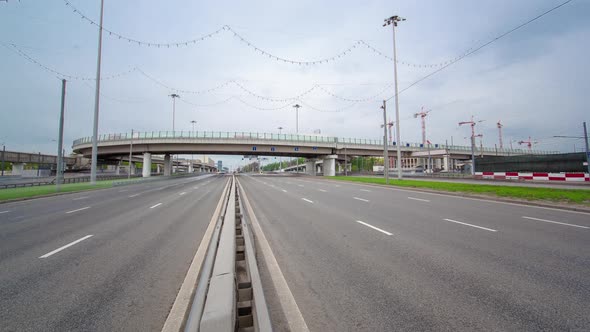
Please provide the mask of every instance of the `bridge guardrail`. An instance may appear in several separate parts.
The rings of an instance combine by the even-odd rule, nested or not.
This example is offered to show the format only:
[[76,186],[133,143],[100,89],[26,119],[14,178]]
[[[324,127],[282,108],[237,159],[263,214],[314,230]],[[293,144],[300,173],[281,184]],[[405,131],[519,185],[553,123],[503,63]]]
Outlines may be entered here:
[[[383,146],[383,141],[379,140],[352,138],[342,138],[312,135],[283,134],[242,132],[188,131],[154,131],[150,132],[137,132],[133,133],[133,138],[130,133],[106,134],[99,135],[98,142],[104,142],[130,140],[155,139],[222,139],[245,140],[261,140],[293,142],[312,143],[328,143],[349,145],[379,146]],[[446,149],[454,151],[460,151],[471,152],[471,146],[461,146],[441,144],[431,144],[430,146],[418,143],[401,142],[401,146],[419,151]],[[477,152],[486,152],[491,153],[498,152],[504,154],[553,154],[557,151],[547,151],[516,149],[500,149],[485,147],[483,149],[475,147]],[[93,141],[91,136],[74,140],[73,146],[84,144],[89,144]],[[392,142],[391,146],[396,146],[396,142]]]

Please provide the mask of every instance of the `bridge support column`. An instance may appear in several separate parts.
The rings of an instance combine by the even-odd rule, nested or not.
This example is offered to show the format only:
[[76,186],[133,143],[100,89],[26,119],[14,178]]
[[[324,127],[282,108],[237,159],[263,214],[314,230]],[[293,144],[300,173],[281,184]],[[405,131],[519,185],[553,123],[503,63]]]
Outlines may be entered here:
[[188,167],[188,173],[192,173],[194,172],[193,165],[192,161],[190,161]]
[[323,175],[326,176],[335,176],[336,174],[336,161],[337,155],[328,155],[323,158]]
[[120,164],[117,164],[115,167],[115,175],[120,175]]
[[151,175],[151,153],[147,153],[147,152],[143,154],[143,163],[142,176],[145,177],[150,177]]
[[308,175],[316,176],[315,164],[315,160],[308,160],[305,162],[306,174]]
[[449,156],[447,155],[446,154],[443,158],[443,164],[444,170],[448,172],[450,169]]
[[12,175],[23,175],[24,171],[24,163],[12,163]]
[[172,171],[172,162],[171,155],[169,154],[165,154],[164,161],[164,176],[170,176]]
[[156,171],[158,174],[161,173],[161,166],[162,165],[158,164],[156,166]]

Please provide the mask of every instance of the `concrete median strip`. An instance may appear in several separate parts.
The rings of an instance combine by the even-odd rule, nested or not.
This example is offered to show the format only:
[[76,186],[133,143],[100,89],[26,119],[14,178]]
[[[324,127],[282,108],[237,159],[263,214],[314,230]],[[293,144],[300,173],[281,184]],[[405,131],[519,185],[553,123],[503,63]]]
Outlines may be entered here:
[[178,332],[183,331],[190,308],[192,298],[197,286],[197,282],[207,250],[212,239],[213,232],[217,221],[220,215],[225,196],[229,186],[229,181],[228,181],[221,196],[215,211],[211,219],[190,266],[172,307],[169,313],[165,323],[162,329],[163,332]]

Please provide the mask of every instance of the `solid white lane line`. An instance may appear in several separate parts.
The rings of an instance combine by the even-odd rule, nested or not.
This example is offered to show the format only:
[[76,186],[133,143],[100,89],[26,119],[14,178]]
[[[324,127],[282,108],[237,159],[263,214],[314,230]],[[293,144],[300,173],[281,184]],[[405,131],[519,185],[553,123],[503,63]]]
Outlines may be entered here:
[[89,198],[89,196],[84,196],[76,198],[73,199],[74,201],[79,200],[81,200]]
[[497,232],[497,230],[492,229],[475,225],[470,224],[454,220],[450,219],[445,219],[443,220],[459,224],[473,227],[489,231],[493,232]]
[[76,212],[88,209],[91,207],[89,206],[85,207],[79,209],[73,210],[66,212],[66,214],[70,214]]
[[300,187],[304,187],[304,185],[299,184],[298,186]]
[[313,204],[313,201],[310,200],[305,198],[300,198],[305,201]]
[[370,201],[362,198],[357,197],[353,197],[354,199],[365,202],[369,202]]
[[183,192],[179,193],[179,195],[183,195],[187,193],[186,192]]
[[360,189],[360,191],[368,192],[372,192],[370,190],[364,189]]
[[63,246],[48,253],[39,257],[41,259],[46,258],[55,254],[67,248],[76,244],[93,236],[94,235],[88,235],[86,236],[81,238],[68,244]]
[[532,217],[522,216],[522,218],[527,219],[545,222],[550,223],[558,224],[567,226],[576,227],[587,229],[589,229],[590,227],[572,224],[565,223],[561,222],[553,221],[544,219],[536,218]]
[[132,198],[140,195],[140,193],[138,193],[136,194],[130,195],[127,197]]
[[2,214],[10,212],[11,211],[8,210],[4,211],[0,211],[0,214]]
[[120,190],[117,192],[122,193],[128,191],[128,189],[123,189],[125,190]]
[[156,208],[157,207],[161,205],[162,205],[162,203],[158,203],[158,204],[151,206],[150,209]]
[[430,202],[430,200],[417,198],[411,197],[407,197],[408,199],[413,200],[425,202]]
[[327,192],[327,190],[322,189],[318,189],[318,191],[323,192]]
[[394,235],[391,233],[386,231],[371,225],[362,221],[358,220],[356,222],[373,229],[383,233],[389,236]]
[[281,190],[285,193],[288,191],[283,189]]
[[194,189],[198,189],[200,187],[196,186],[194,187],[192,188]]

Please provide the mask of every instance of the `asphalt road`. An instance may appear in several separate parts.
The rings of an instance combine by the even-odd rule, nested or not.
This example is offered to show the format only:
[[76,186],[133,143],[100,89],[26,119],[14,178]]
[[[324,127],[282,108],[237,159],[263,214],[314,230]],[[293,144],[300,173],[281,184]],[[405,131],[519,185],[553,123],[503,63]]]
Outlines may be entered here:
[[6,204],[0,204],[0,331],[159,331],[162,327],[221,195],[227,176],[204,176],[167,180]]
[[590,214],[473,199],[303,177],[240,176],[239,177],[309,329],[316,331],[590,331]]

